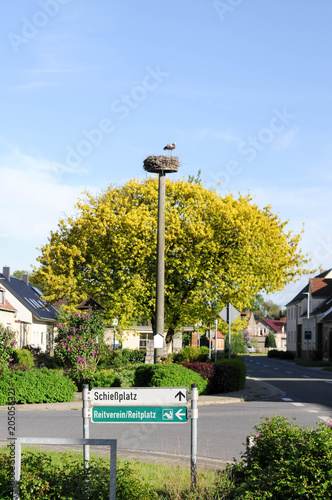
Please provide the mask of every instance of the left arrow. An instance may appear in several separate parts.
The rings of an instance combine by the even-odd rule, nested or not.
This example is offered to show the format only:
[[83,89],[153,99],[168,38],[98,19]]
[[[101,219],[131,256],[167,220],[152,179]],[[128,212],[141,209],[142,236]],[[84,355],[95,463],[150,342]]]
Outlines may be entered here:
[[180,409],[175,413],[176,417],[180,420],[182,420],[182,417],[185,417],[186,413],[182,413],[182,408]]

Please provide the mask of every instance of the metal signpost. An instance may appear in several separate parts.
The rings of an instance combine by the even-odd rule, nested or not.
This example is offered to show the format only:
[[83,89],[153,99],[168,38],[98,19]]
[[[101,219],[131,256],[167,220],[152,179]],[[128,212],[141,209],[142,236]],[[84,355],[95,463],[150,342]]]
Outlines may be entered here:
[[228,337],[228,356],[230,359],[231,353],[231,324],[239,317],[241,313],[230,303],[228,303],[226,307],[219,313],[219,316],[226,322],[227,322],[229,328]]
[[[187,387],[180,387],[142,388],[138,387],[126,388],[93,388],[90,392],[85,386],[83,392],[83,427],[85,436],[89,436],[89,428],[88,423],[90,418],[92,423],[187,423],[189,418],[191,419],[191,485],[195,488],[197,471],[197,426],[198,412],[197,405],[198,395],[197,384],[191,384],[191,393]],[[85,455],[86,468],[88,466],[89,454],[88,451]],[[191,408],[189,412],[187,406],[178,405],[187,405],[189,398],[191,402]]]

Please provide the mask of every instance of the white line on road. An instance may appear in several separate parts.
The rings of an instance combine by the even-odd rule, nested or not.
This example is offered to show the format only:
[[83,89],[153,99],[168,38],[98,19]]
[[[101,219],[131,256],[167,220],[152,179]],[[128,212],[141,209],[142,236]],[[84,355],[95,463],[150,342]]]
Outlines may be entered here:
[[278,368],[274,368],[274,370],[278,371],[280,369]]
[[286,373],[291,374],[293,372],[289,371],[286,371]]
[[302,375],[303,378],[312,378],[310,376],[306,375]]
[[325,416],[319,416],[319,419],[323,420],[325,423],[329,422],[331,419],[331,417]]
[[291,402],[294,401],[290,398],[281,398],[283,401],[287,402]]
[[306,406],[304,404],[300,403],[293,402],[292,404],[295,406],[301,407],[302,406]]

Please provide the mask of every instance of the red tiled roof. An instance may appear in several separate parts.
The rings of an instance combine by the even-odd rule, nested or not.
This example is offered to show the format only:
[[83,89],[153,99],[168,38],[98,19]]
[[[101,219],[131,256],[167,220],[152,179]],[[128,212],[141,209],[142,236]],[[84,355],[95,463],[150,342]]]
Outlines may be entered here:
[[[0,302],[0,310],[3,310],[15,312],[16,310],[9,302],[5,297],[4,304],[1,304]],[[5,291],[5,289],[1,287],[0,286],[0,291]]]

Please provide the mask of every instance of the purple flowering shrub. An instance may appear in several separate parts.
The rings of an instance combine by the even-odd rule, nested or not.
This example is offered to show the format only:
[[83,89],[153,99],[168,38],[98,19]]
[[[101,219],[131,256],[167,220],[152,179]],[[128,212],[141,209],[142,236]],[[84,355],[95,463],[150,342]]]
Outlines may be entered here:
[[9,327],[5,327],[0,324],[0,373],[6,368],[8,368],[9,364],[12,359],[13,348],[15,347],[16,343],[16,332]]
[[72,315],[66,323],[61,323],[57,325],[58,334],[56,338],[55,356],[58,362],[64,366],[70,377],[78,383],[82,382],[96,371],[98,362],[105,348],[104,338],[105,326],[104,322],[99,314],[93,313],[92,315],[84,314],[78,312]]

